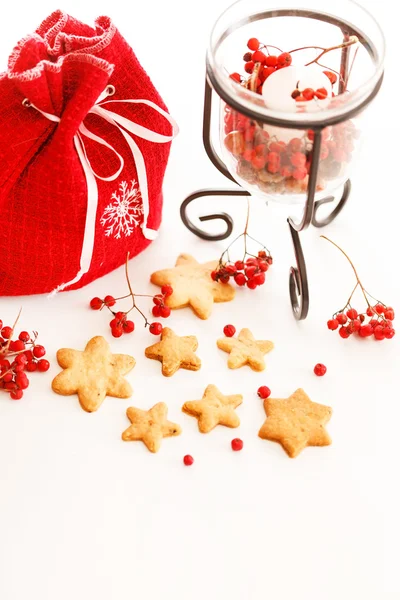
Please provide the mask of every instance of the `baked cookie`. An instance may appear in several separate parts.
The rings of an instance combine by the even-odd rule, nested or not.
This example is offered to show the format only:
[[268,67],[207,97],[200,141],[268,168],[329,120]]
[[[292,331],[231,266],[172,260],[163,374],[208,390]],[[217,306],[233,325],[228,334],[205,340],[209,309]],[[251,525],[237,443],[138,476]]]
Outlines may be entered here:
[[159,286],[170,284],[173,289],[172,295],[167,298],[166,302],[169,307],[173,309],[184,308],[190,306],[198,317],[202,319],[207,319],[211,314],[214,302],[224,302],[232,300],[235,294],[234,288],[229,284],[224,284],[212,281],[211,272],[218,266],[218,261],[213,261],[202,264],[198,263],[193,257],[187,254],[181,254],[178,258],[174,268],[157,271],[151,275],[151,282]]
[[183,412],[198,418],[198,423],[199,431],[203,433],[209,432],[219,424],[234,428],[240,426],[240,421],[234,409],[242,403],[243,398],[240,394],[225,396],[221,393],[215,385],[208,385],[201,400],[185,402],[182,408]]
[[61,395],[70,395],[77,394],[82,408],[88,412],[96,411],[100,406],[107,395],[120,398],[129,398],[132,394],[131,385],[123,378],[135,365],[135,360],[131,356],[122,354],[112,354],[108,343],[102,336],[96,336],[87,343],[84,351],[64,348],[57,351],[57,361],[64,370],[56,376],[52,383],[52,390]]
[[201,366],[201,361],[195,352],[198,346],[198,342],[196,336],[185,336],[181,337],[176,335],[170,328],[164,327],[162,332],[160,341],[145,349],[145,354],[147,358],[159,360],[162,364],[162,374],[165,376],[171,376],[180,368],[197,371]]
[[217,347],[229,354],[228,363],[228,368],[235,369],[241,367],[247,364],[255,371],[263,371],[266,367],[264,359],[264,355],[272,350],[274,346],[273,342],[264,340],[256,340],[249,329],[244,328],[240,332],[237,338],[231,337],[232,338],[225,337],[217,340]]
[[331,444],[331,439],[324,426],[330,420],[332,411],[330,407],[312,402],[303,389],[297,389],[288,399],[276,399],[268,398],[264,400],[264,407],[267,418],[259,432],[259,436],[264,439],[279,442],[290,457],[294,458],[307,446],[325,446]]
[[132,424],[122,434],[123,441],[142,441],[151,452],[155,453],[160,449],[162,438],[179,435],[181,432],[181,426],[167,420],[168,407],[164,402],[159,402],[147,411],[133,407],[129,407],[126,414]]

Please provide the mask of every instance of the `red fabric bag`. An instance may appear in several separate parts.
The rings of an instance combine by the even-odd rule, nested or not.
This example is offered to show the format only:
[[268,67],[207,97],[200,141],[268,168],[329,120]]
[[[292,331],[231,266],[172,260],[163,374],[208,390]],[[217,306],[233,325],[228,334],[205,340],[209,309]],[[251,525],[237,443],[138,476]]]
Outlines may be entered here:
[[172,139],[177,129],[162,100],[127,43],[107,16],[98,18],[93,29],[58,10],[48,17],[33,34],[21,40],[9,58],[8,71],[0,76],[0,295],[20,295],[50,292],[56,289],[76,289],[122,265],[129,251],[131,257],[142,251],[155,236],[161,221],[162,201],[162,184]]

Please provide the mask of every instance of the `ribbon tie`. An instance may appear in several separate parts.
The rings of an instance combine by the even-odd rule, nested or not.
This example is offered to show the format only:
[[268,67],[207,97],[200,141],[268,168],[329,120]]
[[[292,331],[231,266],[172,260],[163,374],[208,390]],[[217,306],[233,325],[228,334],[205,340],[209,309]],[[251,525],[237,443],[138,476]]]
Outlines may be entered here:
[[[147,227],[147,222],[149,215],[149,203],[146,167],[143,155],[137,144],[128,132],[143,139],[156,143],[166,143],[172,141],[179,131],[176,123],[170,115],[153,102],[143,99],[104,100],[115,93],[115,86],[109,85],[102,93],[88,113],[97,115],[119,129],[130,149],[136,166],[139,188],[141,193],[143,208],[143,221],[141,225],[142,233],[146,239],[153,240],[157,235],[157,231]],[[83,242],[80,259],[80,267],[78,272],[72,280],[58,286],[50,295],[53,295],[78,281],[89,271],[93,254],[98,200],[98,191],[96,179],[104,181],[115,181],[124,169],[124,159],[108,142],[93,133],[82,123],[73,139],[76,150],[85,175],[87,186],[87,207]],[[117,103],[144,104],[152,108],[165,117],[172,127],[173,131],[171,136],[166,136],[142,126],[104,107],[107,103]],[[119,167],[114,173],[107,177],[102,177],[94,171],[88,158],[83,137],[90,139],[106,147],[114,153],[119,161]],[[46,118],[57,123],[61,121],[60,117],[43,111],[25,99],[22,105],[34,108]]]

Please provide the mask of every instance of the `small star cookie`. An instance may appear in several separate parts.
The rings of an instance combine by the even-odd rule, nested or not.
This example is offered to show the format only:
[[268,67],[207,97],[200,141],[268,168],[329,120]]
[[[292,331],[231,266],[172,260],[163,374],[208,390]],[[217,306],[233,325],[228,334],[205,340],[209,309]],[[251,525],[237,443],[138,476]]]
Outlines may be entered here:
[[207,319],[211,314],[214,302],[224,302],[232,300],[235,294],[234,288],[229,284],[224,284],[212,281],[211,272],[218,266],[218,261],[213,261],[202,264],[198,263],[193,257],[187,254],[181,254],[178,258],[174,268],[157,271],[151,275],[151,282],[159,286],[170,284],[173,289],[173,294],[167,298],[166,304],[173,309],[184,308],[190,306],[198,317],[202,319]]
[[330,407],[312,402],[303,389],[297,389],[288,399],[275,399],[269,398],[264,400],[264,407],[267,417],[259,432],[259,437],[280,443],[289,456],[294,459],[306,446],[325,446],[331,444],[331,439],[324,426],[330,420],[332,411]]
[[153,345],[145,349],[145,354],[147,358],[159,360],[162,364],[162,374],[165,376],[171,376],[180,368],[196,371],[200,369],[201,365],[201,361],[194,351],[198,348],[198,342],[196,336],[190,336],[178,337],[169,327],[164,327],[161,336],[161,340]]
[[97,335],[87,343],[84,351],[64,348],[57,351],[57,361],[64,370],[56,376],[52,383],[52,390],[61,395],[70,395],[77,394],[82,408],[88,412],[96,411],[100,406],[107,395],[120,398],[129,398],[132,394],[131,385],[123,378],[135,365],[135,360],[131,356],[122,354],[112,354],[109,345],[103,337]]
[[165,403],[159,402],[147,411],[132,407],[127,408],[127,417],[132,423],[122,434],[123,441],[142,441],[151,452],[156,453],[160,448],[162,439],[165,437],[178,436],[181,432],[181,426],[167,420],[168,407]]
[[274,346],[273,342],[264,340],[257,341],[249,329],[244,328],[240,332],[237,338],[221,338],[217,340],[217,347],[230,354],[228,361],[228,367],[232,369],[236,369],[248,364],[254,371],[263,371],[266,367],[263,355],[271,351]]
[[240,394],[225,396],[221,393],[215,385],[208,385],[201,400],[185,402],[182,408],[183,412],[198,418],[198,423],[199,431],[203,433],[209,432],[219,424],[234,428],[240,426],[240,421],[234,409],[242,403],[243,398]]

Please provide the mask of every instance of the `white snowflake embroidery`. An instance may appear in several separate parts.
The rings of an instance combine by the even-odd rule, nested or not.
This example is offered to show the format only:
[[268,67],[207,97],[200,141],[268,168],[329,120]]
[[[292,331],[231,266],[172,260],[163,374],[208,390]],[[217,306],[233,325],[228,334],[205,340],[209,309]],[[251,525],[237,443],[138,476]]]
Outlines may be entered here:
[[135,228],[139,226],[142,220],[143,212],[143,205],[140,191],[135,180],[132,180],[130,186],[125,180],[119,184],[119,189],[112,194],[111,198],[112,202],[106,207],[100,220],[101,224],[106,227],[105,236],[112,236],[116,239],[120,239],[122,233],[127,237],[131,235]]

